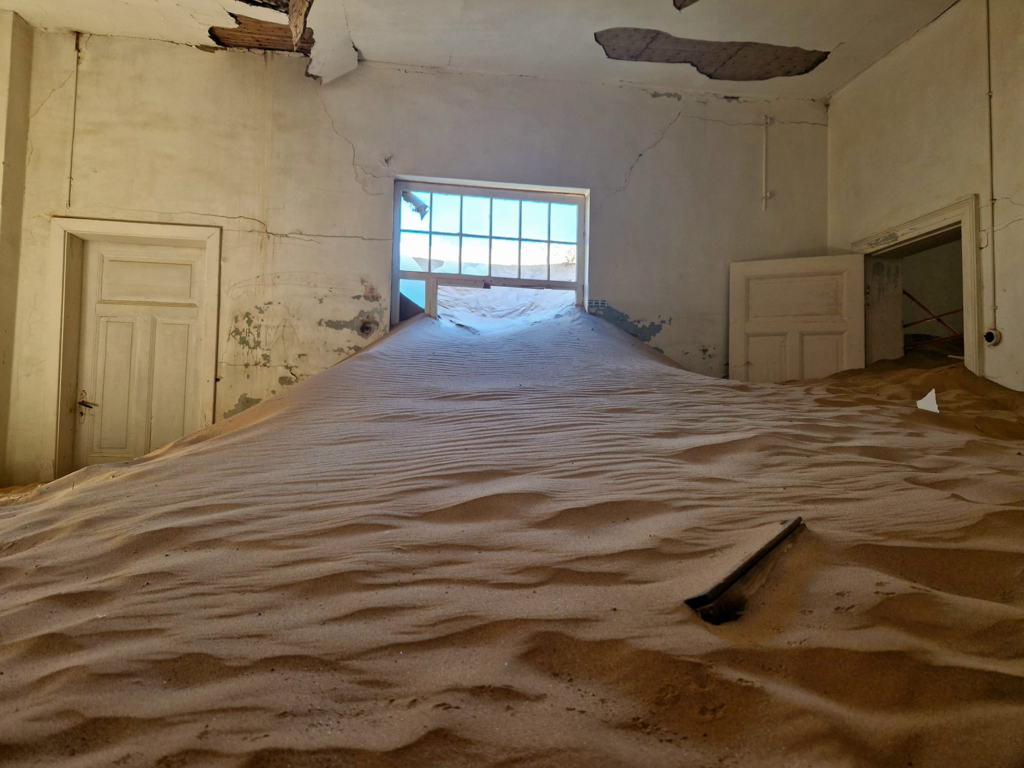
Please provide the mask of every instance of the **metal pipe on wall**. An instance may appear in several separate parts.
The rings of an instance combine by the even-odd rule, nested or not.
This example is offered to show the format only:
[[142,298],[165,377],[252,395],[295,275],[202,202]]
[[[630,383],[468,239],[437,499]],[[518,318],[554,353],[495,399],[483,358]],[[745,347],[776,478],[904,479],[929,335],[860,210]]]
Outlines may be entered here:
[[991,266],[991,322],[984,339],[991,345],[1002,335],[998,333],[997,269],[995,239],[995,209],[996,203],[995,186],[993,98],[991,0],[985,0],[986,24],[987,70],[989,178],[989,230],[988,243]]

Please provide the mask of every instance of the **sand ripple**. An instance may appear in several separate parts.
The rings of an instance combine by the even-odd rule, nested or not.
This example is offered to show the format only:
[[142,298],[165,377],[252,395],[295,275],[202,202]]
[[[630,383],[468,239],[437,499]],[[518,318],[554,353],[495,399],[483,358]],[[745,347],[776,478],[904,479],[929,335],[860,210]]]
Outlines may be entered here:
[[[499,335],[421,318],[345,362],[228,421],[133,463],[96,467],[6,499],[0,507],[0,764],[7,766],[748,766],[1022,766],[1024,754],[1024,400],[955,368],[868,371],[795,386],[761,387],[692,376],[595,318],[563,311],[556,318]],[[755,539],[758,527],[797,515],[808,523],[738,623],[707,626],[683,605]],[[917,412],[912,401],[937,386],[942,415]]]

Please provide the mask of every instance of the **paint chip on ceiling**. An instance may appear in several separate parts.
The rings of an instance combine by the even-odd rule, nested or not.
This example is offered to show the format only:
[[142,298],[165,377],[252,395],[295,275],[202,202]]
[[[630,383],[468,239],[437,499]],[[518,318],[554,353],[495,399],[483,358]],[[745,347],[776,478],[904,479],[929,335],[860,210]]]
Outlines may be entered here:
[[289,10],[289,0],[239,0],[239,2],[255,7],[264,8],[288,14]]
[[212,40],[219,45],[228,48],[258,49],[272,51],[298,52],[308,56],[314,44],[313,28],[307,27],[302,34],[297,45],[293,43],[292,28],[286,23],[274,23],[238,14],[230,14],[237,23],[237,27],[211,27],[209,33]]
[[619,27],[598,31],[594,38],[603,48],[608,58],[627,61],[661,63],[683,63],[692,65],[702,74],[713,80],[744,81],[761,81],[781,77],[791,77],[805,74],[813,70],[828,58],[830,52],[752,42],[724,42],[679,38],[662,31],[643,28]]

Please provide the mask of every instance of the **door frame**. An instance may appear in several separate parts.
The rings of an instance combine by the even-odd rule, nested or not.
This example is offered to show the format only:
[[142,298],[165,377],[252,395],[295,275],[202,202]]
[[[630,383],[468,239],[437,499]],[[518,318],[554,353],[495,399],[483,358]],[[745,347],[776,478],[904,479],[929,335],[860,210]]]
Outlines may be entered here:
[[984,376],[984,361],[983,348],[984,316],[980,237],[980,216],[978,195],[970,195],[940,209],[857,241],[851,245],[853,249],[868,256],[880,256],[899,247],[957,228],[961,230],[965,361],[966,367],[978,376]]
[[200,423],[205,427],[213,423],[215,411],[215,392],[220,294],[221,227],[57,217],[51,219],[51,246],[54,263],[60,265],[60,305],[57,408],[54,460],[55,478],[68,474],[73,468],[75,416],[76,411],[83,283],[83,255],[85,242],[112,242],[202,248],[205,254],[206,280],[201,337],[198,341],[201,377],[198,403],[201,413]]

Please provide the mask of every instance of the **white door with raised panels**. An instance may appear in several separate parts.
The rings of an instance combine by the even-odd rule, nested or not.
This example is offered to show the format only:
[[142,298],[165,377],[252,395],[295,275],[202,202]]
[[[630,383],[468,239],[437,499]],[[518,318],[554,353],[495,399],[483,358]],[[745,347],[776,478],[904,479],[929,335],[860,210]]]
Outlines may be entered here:
[[730,278],[730,378],[754,382],[778,382],[826,377],[842,370],[864,367],[864,255],[848,255],[732,263]]
[[201,427],[200,389],[202,377],[199,357],[206,292],[205,252],[202,248],[98,241],[84,242],[83,287],[74,454],[74,468],[142,456]]

